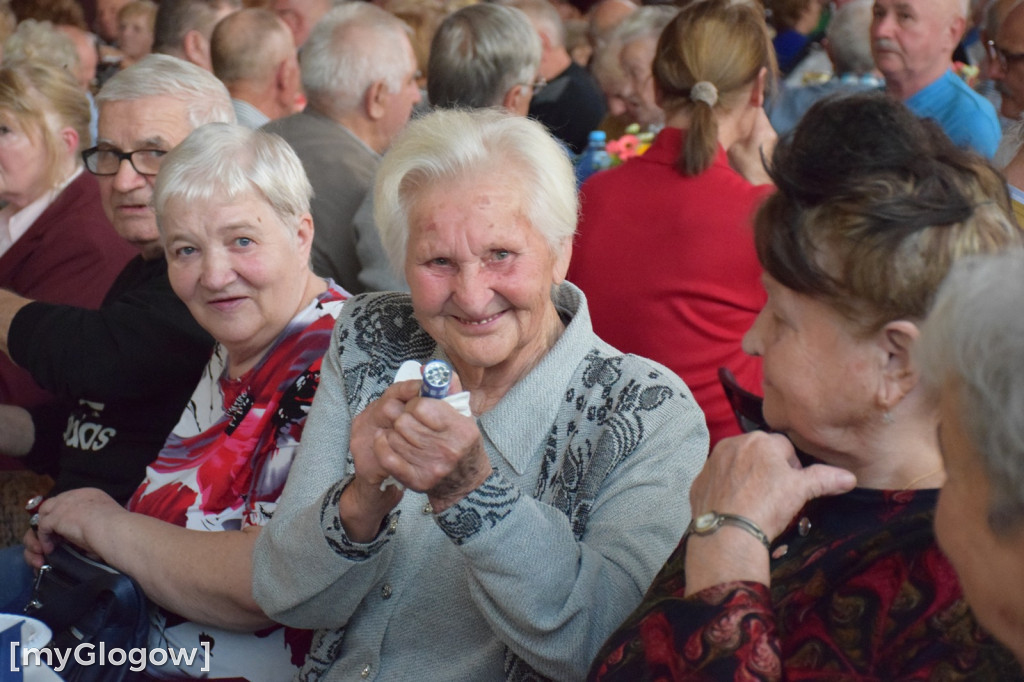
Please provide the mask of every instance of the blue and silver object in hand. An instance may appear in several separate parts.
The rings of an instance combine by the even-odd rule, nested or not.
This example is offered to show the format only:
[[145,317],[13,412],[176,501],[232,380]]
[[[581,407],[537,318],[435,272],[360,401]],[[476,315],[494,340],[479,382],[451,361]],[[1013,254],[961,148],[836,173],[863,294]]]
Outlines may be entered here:
[[427,362],[422,369],[422,383],[420,393],[422,397],[441,399],[445,398],[448,394],[452,376],[452,367],[443,360],[435,359]]

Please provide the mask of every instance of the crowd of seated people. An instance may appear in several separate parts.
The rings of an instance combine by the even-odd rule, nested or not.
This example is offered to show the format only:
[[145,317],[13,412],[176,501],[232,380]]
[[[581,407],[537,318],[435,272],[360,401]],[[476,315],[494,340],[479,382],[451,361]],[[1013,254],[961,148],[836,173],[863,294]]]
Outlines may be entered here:
[[[1016,590],[1024,501],[1024,450],[1019,425],[1024,366],[1019,347],[1024,234],[1013,213],[1022,162],[1016,106],[1024,16],[1017,0],[837,0],[423,0],[0,0],[0,546],[0,612],[22,612],[48,555],[65,542],[135,579],[149,599],[149,649],[210,648],[210,659],[149,660],[144,679],[611,680],[1024,679],[1024,591]],[[612,165],[578,187],[572,165],[594,128],[618,139]],[[15,479],[29,468],[44,499],[30,529]],[[421,369],[442,360],[451,374],[448,398],[426,394]],[[718,377],[726,369],[760,410],[740,416]],[[955,55],[998,84],[993,107]],[[982,45],[970,45],[974,18],[986,17]],[[999,147],[1007,178],[988,160]]]

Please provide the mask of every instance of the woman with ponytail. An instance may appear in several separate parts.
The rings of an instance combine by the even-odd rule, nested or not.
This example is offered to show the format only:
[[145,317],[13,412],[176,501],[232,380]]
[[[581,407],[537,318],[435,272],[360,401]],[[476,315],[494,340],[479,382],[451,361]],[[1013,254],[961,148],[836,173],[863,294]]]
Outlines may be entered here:
[[568,278],[586,292],[596,331],[618,349],[660,361],[685,379],[707,419],[712,443],[740,432],[717,377],[718,367],[729,367],[742,385],[757,391],[761,383],[761,359],[744,355],[740,341],[766,300],[750,224],[755,211],[772,187],[761,162],[761,152],[769,156],[775,139],[762,107],[766,87],[776,74],[774,54],[760,5],[752,0],[703,0],[683,8],[661,33],[653,64],[653,80],[659,104],[665,111],[666,125],[646,154],[593,177],[581,189],[582,216]]

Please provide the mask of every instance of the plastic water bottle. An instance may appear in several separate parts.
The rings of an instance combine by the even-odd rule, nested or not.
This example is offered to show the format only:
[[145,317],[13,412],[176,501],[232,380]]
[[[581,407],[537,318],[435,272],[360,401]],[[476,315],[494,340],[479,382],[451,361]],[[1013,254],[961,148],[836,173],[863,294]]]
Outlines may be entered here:
[[578,184],[582,184],[593,173],[606,169],[610,166],[610,158],[606,150],[606,133],[601,130],[593,130],[589,135],[587,148],[576,159],[576,176]]

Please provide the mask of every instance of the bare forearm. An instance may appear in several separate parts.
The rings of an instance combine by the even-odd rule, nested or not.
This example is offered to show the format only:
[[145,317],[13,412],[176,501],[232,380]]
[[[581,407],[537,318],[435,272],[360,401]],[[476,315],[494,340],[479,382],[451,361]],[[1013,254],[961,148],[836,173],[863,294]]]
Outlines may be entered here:
[[6,290],[0,290],[0,352],[9,355],[8,342],[8,335],[12,321],[17,312],[31,301]]
[[12,405],[0,405],[0,454],[16,457],[23,457],[31,450],[35,438],[34,423],[29,412],[23,408]]
[[272,624],[252,598],[252,549],[259,532],[258,528],[235,531],[210,532],[189,530],[139,514],[124,514],[90,540],[93,550],[113,566],[135,578],[149,597],[157,604],[190,620],[234,630],[251,631]]
[[685,566],[686,570],[686,592],[688,596],[714,585],[737,581],[758,582],[770,587],[770,566],[768,553],[763,545],[743,530],[736,528],[724,527],[714,534],[706,537],[691,535],[687,541]]

